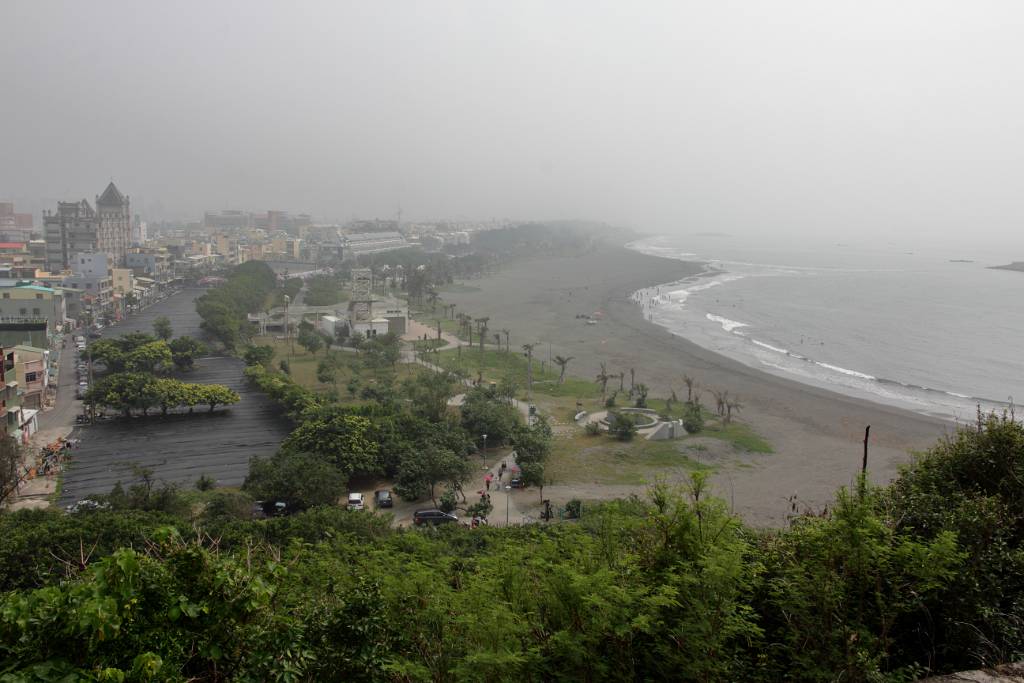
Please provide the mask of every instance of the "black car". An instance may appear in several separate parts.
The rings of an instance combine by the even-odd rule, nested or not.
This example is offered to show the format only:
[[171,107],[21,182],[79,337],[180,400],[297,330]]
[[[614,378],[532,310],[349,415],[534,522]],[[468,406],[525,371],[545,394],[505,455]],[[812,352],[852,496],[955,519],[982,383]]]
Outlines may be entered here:
[[458,518],[453,514],[442,511],[438,509],[428,509],[424,510],[418,510],[414,512],[413,519],[414,524],[418,526],[426,524],[437,525],[449,522],[457,522]]
[[391,492],[388,490],[379,490],[374,493],[374,498],[375,508],[389,508],[393,507],[393,500]]

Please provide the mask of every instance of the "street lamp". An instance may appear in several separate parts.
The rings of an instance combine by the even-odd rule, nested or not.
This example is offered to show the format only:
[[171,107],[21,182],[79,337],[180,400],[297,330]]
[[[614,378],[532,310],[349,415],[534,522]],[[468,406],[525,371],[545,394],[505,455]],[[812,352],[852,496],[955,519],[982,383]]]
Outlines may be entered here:
[[485,433],[486,434],[482,434],[483,444],[483,448],[481,452],[481,458],[485,458],[486,445],[487,441],[487,434]]
[[509,485],[505,485],[506,497],[506,528],[509,524],[509,504],[510,492],[512,487]]
[[291,299],[289,295],[285,294],[283,297],[285,312],[285,336],[290,348],[289,355],[293,355],[293,346],[291,342],[290,327],[290,323],[288,310]]

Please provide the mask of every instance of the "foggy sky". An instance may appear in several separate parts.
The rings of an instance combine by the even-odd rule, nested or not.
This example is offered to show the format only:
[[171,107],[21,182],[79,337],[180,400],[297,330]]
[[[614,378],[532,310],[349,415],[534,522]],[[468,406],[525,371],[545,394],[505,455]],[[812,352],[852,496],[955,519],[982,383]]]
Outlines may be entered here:
[[0,195],[39,209],[58,199],[94,198],[112,177],[150,218],[199,218],[206,208],[307,210],[322,220],[393,216],[400,204],[406,218],[593,218],[644,229],[797,235],[952,235],[1013,240],[1024,231],[1024,90],[1024,9],[1015,2],[722,2],[689,3],[507,2],[57,2],[5,0],[0,7]]

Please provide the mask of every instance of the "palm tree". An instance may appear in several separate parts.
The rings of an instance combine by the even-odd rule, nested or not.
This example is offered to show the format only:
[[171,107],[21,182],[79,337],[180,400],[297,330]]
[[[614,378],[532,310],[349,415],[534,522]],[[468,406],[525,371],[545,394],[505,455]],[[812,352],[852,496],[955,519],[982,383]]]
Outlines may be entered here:
[[630,367],[629,372],[631,379],[630,392],[631,396],[635,387],[635,369]]
[[500,331],[505,336],[506,346],[506,353],[510,352],[510,329],[505,328]]
[[484,350],[484,344],[488,330],[489,317],[477,318],[479,340],[481,357],[482,358]]
[[684,374],[683,379],[684,383],[687,388],[687,401],[688,403],[692,402],[693,395],[699,386],[695,379],[689,376]]
[[600,363],[601,370],[596,377],[596,381],[601,384],[602,399],[605,399],[606,395],[606,387],[608,380],[613,377],[607,373],[607,369],[605,363]]
[[556,355],[553,360],[560,368],[560,376],[559,374],[558,384],[564,383],[564,378],[567,366],[570,361],[574,359],[574,357],[565,357],[558,355]]
[[527,376],[528,392],[528,400],[532,393],[532,353],[536,345],[535,343],[530,343],[522,345],[522,347],[528,360]]
[[499,351],[500,351],[501,347],[501,335],[499,331],[498,333],[494,333],[493,337],[494,337],[496,345],[497,346]]
[[647,406],[646,400],[649,392],[648,388],[645,384],[641,383],[636,385],[635,389],[637,396],[635,404],[636,408],[646,408]]
[[437,304],[440,299],[440,296],[437,291],[432,288],[428,291],[427,298],[430,303],[432,308],[432,312],[435,312]]
[[716,401],[716,408],[719,416],[723,416],[725,412],[727,403],[729,399],[728,391],[710,390]]
[[616,376],[619,378],[620,385],[619,388],[619,392],[624,391],[624,379],[625,371],[621,372]]

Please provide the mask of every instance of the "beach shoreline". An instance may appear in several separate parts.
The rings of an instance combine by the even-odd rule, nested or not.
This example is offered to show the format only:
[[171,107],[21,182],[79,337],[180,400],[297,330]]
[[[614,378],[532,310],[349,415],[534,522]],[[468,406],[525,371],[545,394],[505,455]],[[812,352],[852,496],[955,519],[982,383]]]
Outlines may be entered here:
[[[720,470],[714,479],[719,494],[733,502],[734,509],[752,525],[773,526],[784,524],[794,502],[814,510],[830,503],[838,487],[853,484],[860,469],[865,426],[871,425],[869,476],[878,483],[891,480],[912,451],[926,448],[955,427],[952,422],[845,395],[764,372],[699,346],[647,320],[631,298],[633,292],[699,275],[705,264],[649,255],[628,248],[623,244],[601,244],[588,253],[570,257],[540,257],[508,263],[487,278],[473,282],[475,291],[445,293],[445,299],[476,316],[490,316],[492,326],[510,328],[513,345],[539,341],[543,352],[575,356],[570,374],[594,378],[603,362],[611,373],[635,368],[637,380],[650,386],[653,397],[681,391],[683,373],[695,377],[704,388],[726,390],[744,402],[741,418],[772,443],[775,453],[749,458],[750,467]],[[590,326],[576,316],[601,313],[602,321]]]

